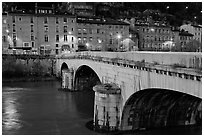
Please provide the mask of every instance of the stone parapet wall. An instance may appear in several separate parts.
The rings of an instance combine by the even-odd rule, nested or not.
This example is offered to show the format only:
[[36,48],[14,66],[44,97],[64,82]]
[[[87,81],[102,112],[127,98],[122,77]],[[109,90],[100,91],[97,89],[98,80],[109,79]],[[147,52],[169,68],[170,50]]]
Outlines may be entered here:
[[84,55],[97,56],[98,56],[110,58],[118,58],[127,60],[140,61],[145,61],[145,62],[158,64],[165,65],[171,65],[189,68],[200,69],[201,71],[202,67],[202,53],[200,52],[147,52],[143,51],[125,52],[91,52],[88,51],[84,52],[72,53],[61,55],[62,56]]

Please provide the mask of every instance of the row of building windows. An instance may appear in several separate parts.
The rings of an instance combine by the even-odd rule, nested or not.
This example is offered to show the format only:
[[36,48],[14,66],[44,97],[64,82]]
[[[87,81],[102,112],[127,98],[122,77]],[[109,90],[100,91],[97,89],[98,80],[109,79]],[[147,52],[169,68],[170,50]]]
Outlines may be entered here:
[[[88,41],[92,42],[93,41],[93,37],[88,37],[90,38],[85,37],[81,38],[83,37],[78,37],[78,41],[80,42],[84,42],[84,43]],[[103,42],[105,40],[100,39],[102,38],[97,37],[97,39],[96,37],[97,41],[99,44]]]
[[142,28],[142,30],[143,32],[152,33],[150,32],[155,33],[170,33],[169,29],[161,29],[147,28]]
[[148,40],[155,41],[168,41],[173,40],[174,37],[168,36],[160,36],[162,37],[155,36],[151,36],[147,35],[145,36],[144,36],[143,40],[146,41],[150,41]]
[[185,36],[180,36],[180,40],[191,40],[192,38],[193,37]]
[[[55,23],[58,24],[60,23],[59,19],[57,16],[55,19]],[[48,22],[48,17],[44,17],[44,23],[47,24]],[[14,16],[12,16],[12,22],[15,23],[16,21],[16,17]],[[68,18],[65,18],[64,16],[63,21],[64,23],[68,23]],[[30,17],[30,23],[34,23],[34,18],[32,17]],[[22,21],[22,17],[18,17],[18,20],[21,21]],[[75,22],[74,19],[71,19],[71,22],[74,23]]]

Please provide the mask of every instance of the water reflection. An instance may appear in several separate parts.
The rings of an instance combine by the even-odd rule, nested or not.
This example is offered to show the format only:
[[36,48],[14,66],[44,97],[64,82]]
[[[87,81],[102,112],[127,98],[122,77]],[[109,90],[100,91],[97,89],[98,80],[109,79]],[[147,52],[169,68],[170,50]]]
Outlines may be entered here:
[[[29,135],[89,135],[102,134],[88,129],[85,124],[93,119],[94,92],[66,92],[58,91],[58,88],[60,88],[61,84],[60,82],[15,82],[13,83],[3,83],[2,94],[2,135],[23,135],[21,134]],[[179,134],[200,134],[202,127],[197,128],[184,129],[176,128],[173,133],[172,130],[166,129],[168,130],[144,131],[138,132],[133,134]]]
[[[3,122],[3,126],[5,129],[6,130],[11,130],[16,129],[16,130],[22,127],[21,123],[20,119],[19,121],[21,115],[20,114],[17,109],[20,108],[19,104],[17,103],[18,97],[19,96],[11,96],[5,95],[5,92],[3,92],[3,96],[7,96],[4,98],[3,99],[3,110],[2,108],[3,116],[2,114],[3,118],[2,120]],[[15,90],[16,91],[17,91],[16,87]],[[11,90],[6,89],[9,91]]]
[[41,135],[64,134],[98,134],[86,128],[85,124],[92,119],[93,115],[93,108],[91,108],[93,105],[93,97],[88,94],[84,92],[62,92],[57,90],[61,86],[60,82],[25,82],[18,82],[14,83],[3,83],[2,102],[3,111],[2,112],[2,133],[12,135],[16,134]]

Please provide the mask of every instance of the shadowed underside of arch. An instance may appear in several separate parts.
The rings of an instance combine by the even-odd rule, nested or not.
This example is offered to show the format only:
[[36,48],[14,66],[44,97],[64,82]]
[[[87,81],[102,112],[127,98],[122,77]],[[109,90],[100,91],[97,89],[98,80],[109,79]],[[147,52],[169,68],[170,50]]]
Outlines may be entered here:
[[68,65],[66,63],[62,63],[61,68],[60,74],[62,77],[62,71],[64,70],[68,70]]
[[97,85],[95,84],[99,84],[101,83],[99,77],[96,73],[91,67],[85,65],[81,65],[83,66],[80,66],[77,70],[75,74],[74,82],[75,88],[75,90],[82,90],[87,89],[92,90],[93,86]]
[[156,128],[172,126],[176,126],[194,124],[200,124],[202,120],[201,119],[201,106],[202,100],[199,98],[186,94],[175,91],[160,89],[148,89],[140,91],[139,91],[133,94],[127,101],[124,107],[122,115],[121,125],[121,129],[124,130],[134,130],[143,128],[147,129],[148,128]]

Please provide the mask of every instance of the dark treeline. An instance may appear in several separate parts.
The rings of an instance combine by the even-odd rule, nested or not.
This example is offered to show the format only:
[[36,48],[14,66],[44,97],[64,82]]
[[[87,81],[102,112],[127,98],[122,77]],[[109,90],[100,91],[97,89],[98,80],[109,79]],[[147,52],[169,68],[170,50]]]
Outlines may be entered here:
[[2,60],[2,77],[5,78],[14,78],[31,77],[49,77],[54,75],[54,60],[52,59],[38,59],[40,58],[34,59],[29,58],[27,59],[18,59],[14,56],[9,56],[3,59]]

